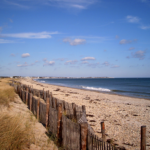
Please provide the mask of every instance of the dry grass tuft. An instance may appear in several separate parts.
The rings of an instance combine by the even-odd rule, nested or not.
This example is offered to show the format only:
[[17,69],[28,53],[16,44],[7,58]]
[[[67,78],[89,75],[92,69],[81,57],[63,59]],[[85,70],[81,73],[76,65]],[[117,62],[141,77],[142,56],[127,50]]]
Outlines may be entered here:
[[31,129],[29,124],[28,123],[24,121],[23,117],[22,117],[18,115],[11,115],[7,113],[3,112],[2,112],[0,116],[0,149],[3,150],[20,150],[30,146],[31,141],[33,138],[31,133]]
[[0,84],[0,105],[10,106],[9,105],[9,103],[13,101],[14,101],[15,95],[16,97],[15,92],[13,87],[11,87],[7,82],[9,81],[2,79],[4,80],[0,80],[1,81]]

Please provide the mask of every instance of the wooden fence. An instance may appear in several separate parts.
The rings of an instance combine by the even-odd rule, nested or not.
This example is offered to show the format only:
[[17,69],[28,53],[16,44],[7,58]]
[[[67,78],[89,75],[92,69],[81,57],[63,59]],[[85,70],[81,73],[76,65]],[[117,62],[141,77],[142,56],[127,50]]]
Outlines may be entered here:
[[[30,86],[24,85],[18,82],[14,83],[14,80],[13,82],[9,84],[14,87],[16,92],[19,95],[23,102],[27,104],[29,109],[30,109],[40,122],[48,129],[49,133],[56,137],[59,144],[61,146],[66,150],[122,150],[126,149],[122,147],[117,147],[114,145],[112,145],[105,140],[105,129],[103,121],[101,124],[102,134],[102,138],[98,138],[95,134],[92,128],[88,123],[86,117],[86,111],[85,106],[77,106],[77,105],[73,103],[71,104],[62,100],[60,100],[52,96],[52,95],[53,94],[48,91],[34,89]],[[146,149],[142,149],[140,150],[144,150]]]

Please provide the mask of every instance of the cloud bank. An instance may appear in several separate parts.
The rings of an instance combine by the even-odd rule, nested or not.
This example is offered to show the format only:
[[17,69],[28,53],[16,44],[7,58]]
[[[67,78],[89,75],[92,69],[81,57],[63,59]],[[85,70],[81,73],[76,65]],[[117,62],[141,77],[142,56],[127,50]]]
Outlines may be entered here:
[[5,37],[18,38],[34,39],[40,39],[51,38],[51,35],[54,34],[58,34],[58,32],[49,32],[43,31],[45,32],[32,33],[34,32],[25,33],[21,33],[7,34],[0,34],[1,37]]
[[127,44],[132,43],[137,41],[137,39],[131,40],[122,39],[120,42],[120,44]]

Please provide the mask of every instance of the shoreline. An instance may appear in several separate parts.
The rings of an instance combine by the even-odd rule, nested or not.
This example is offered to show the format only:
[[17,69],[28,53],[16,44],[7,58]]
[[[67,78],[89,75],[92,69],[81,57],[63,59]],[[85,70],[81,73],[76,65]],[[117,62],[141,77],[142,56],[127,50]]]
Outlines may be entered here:
[[150,100],[150,99],[146,98],[140,98],[135,96],[131,96],[120,94],[115,93],[111,92],[100,91],[96,90],[92,90],[88,89],[78,88],[66,86],[53,84],[42,82],[32,79],[34,81],[38,83],[49,85],[56,86],[60,87],[58,86],[63,87],[65,87],[73,89],[85,90],[86,91],[94,92],[106,94],[114,95],[123,96],[129,98],[134,98],[139,99]]
[[[119,95],[103,93],[98,91],[92,91],[84,89],[78,89],[67,87],[48,84],[29,79],[19,79],[22,84],[30,85],[29,86],[33,85],[33,88],[43,90],[48,90],[52,92],[53,96],[59,99],[64,100],[70,103],[75,103],[80,106],[83,105],[87,106],[86,107],[87,117],[88,122],[94,130],[97,136],[101,137],[101,128],[100,124],[103,120],[105,122],[106,134],[106,139],[111,139],[117,144],[124,147],[129,150],[139,150],[140,148],[140,130],[142,125],[146,125],[147,129],[147,145],[148,145],[150,145],[150,105],[150,101],[145,99],[140,98],[136,98]],[[149,150],[150,146],[147,147]]]

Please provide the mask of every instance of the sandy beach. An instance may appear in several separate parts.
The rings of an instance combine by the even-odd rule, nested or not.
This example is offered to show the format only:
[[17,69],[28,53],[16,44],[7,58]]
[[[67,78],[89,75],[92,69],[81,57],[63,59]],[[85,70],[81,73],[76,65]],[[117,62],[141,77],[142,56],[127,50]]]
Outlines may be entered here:
[[52,92],[53,96],[59,99],[64,100],[70,103],[75,103],[78,105],[85,105],[86,107],[87,118],[89,123],[99,137],[101,137],[101,128],[100,124],[103,120],[105,122],[106,134],[106,138],[109,139],[113,139],[114,143],[124,147],[129,150],[139,150],[140,148],[140,133],[141,127],[142,125],[146,125],[146,133],[147,139],[146,137],[147,145],[147,150],[150,150],[150,100],[143,99],[124,96],[112,94],[102,93],[94,91],[91,91],[71,88],[59,86],[36,82],[31,79],[20,79],[21,84],[25,84],[30,86],[32,85],[34,89],[48,90]]

